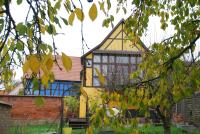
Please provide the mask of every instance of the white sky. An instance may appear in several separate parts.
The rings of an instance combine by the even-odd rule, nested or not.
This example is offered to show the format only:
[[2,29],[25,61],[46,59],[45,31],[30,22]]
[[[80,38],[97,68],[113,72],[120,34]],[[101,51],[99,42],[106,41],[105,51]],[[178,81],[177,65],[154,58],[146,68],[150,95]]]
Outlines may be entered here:
[[[62,26],[64,27],[56,32],[61,33],[65,33],[63,34],[57,35],[55,38],[56,45],[58,49],[59,52],[63,52],[70,56],[79,56],[79,58],[82,54],[81,32],[81,24],[75,17],[75,20],[73,26]],[[90,49],[91,49],[99,44],[107,35],[112,29],[111,26],[108,28],[102,27],[102,22],[105,17],[99,8],[98,3],[96,3],[98,8],[98,15],[97,19],[93,22],[89,19],[88,13],[89,9],[92,4],[93,3],[89,3],[85,0],[84,0],[83,4],[85,16],[84,25],[84,36],[87,43]],[[161,30],[160,27],[160,22],[159,18],[153,17],[151,17],[146,35],[141,38],[144,43],[147,47],[154,42],[158,42],[168,37],[173,34],[173,27],[171,26],[165,31]],[[24,0],[22,5],[18,6],[12,1],[13,6],[11,9],[11,11],[17,22],[24,21],[26,14],[24,13],[26,13],[28,9],[25,1]],[[114,14],[115,18],[114,23],[115,26],[123,17],[125,19],[130,15],[131,11],[131,7],[127,7],[127,13],[128,14],[124,15],[122,9],[119,14],[115,14],[116,10],[116,3],[112,4],[112,9],[109,13]],[[16,79],[20,79],[22,75],[22,70],[23,69],[19,68],[15,71],[17,72]],[[62,8],[61,13],[63,17],[64,15],[67,20],[69,15],[68,15],[66,11]],[[45,40],[48,41],[51,39],[45,36]],[[89,49],[85,48],[85,52],[89,51],[87,50]]]

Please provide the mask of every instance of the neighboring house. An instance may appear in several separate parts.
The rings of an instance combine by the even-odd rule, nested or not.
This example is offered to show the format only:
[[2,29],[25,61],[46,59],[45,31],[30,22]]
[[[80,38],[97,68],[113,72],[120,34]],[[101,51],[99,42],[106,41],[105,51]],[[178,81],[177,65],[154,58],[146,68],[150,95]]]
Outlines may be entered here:
[[39,89],[37,90],[33,90],[33,85],[32,81],[27,74],[25,75],[26,81],[24,89],[24,95],[29,95],[54,96],[76,96],[79,91],[79,87],[81,82],[80,80],[81,64],[80,57],[70,57],[72,60],[72,68],[71,70],[67,72],[64,67],[60,56],[57,56],[58,65],[54,64],[52,71],[54,74],[55,80],[53,83],[49,82],[49,84],[48,88],[45,89],[43,85],[42,85],[40,80],[39,82]]
[[0,84],[0,95],[18,95],[20,90],[20,88],[21,90],[23,86],[22,85],[19,81],[13,80],[11,80],[11,86],[8,88],[7,89],[5,88],[3,83]]
[[[89,102],[93,100],[97,102],[101,103],[100,94],[103,89],[107,88],[111,90],[120,86],[126,85],[131,83],[129,75],[136,70],[138,65],[142,59],[141,55],[148,49],[142,43],[140,39],[139,44],[129,39],[124,29],[125,25],[125,21],[121,20],[100,44],[85,54],[81,57],[81,61],[83,68],[83,76],[82,78],[83,92],[85,92],[85,96],[83,93],[80,97],[80,110],[79,117],[86,117],[87,106],[87,102]],[[106,79],[105,86],[101,86],[96,70],[97,69]]]
[[6,93],[5,88],[3,84],[1,82],[0,85],[0,95],[8,94],[7,93],[7,91]]

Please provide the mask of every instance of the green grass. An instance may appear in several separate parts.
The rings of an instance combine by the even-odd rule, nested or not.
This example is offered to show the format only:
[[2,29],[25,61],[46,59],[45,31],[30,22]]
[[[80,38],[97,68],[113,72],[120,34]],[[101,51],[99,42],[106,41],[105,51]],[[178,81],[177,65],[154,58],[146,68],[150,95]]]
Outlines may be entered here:
[[59,126],[55,124],[51,125],[52,124],[48,124],[44,125],[29,125],[21,126],[17,126],[10,128],[10,134],[41,134],[47,132],[58,132],[59,130]]
[[[150,125],[146,126],[140,127],[138,129],[140,133],[141,134],[163,134],[164,132],[164,130],[162,126],[157,126]],[[171,129],[172,134],[200,134],[200,131],[197,132],[197,131],[189,133],[181,129],[174,126],[172,126]],[[115,134],[131,134],[133,133],[133,129],[129,128],[119,128],[115,129],[106,129],[109,130],[114,130],[115,132]],[[72,131],[72,134],[85,134],[85,130],[83,129],[76,129]],[[99,129],[93,129],[93,134],[99,134],[97,133],[101,130]]]
[[[55,125],[46,124],[48,125],[29,125],[18,127],[12,127],[10,130],[10,134],[41,134],[47,132],[47,131],[52,132],[58,132],[59,130],[59,126],[54,124]],[[145,125],[147,126],[139,127],[138,129],[140,133],[141,134],[163,134],[164,131],[162,126]],[[98,134],[100,130],[115,130],[115,134],[131,134],[133,131],[133,129],[123,127],[125,128],[108,129],[97,129],[93,128],[93,134]],[[185,131],[181,129],[174,126],[172,126],[171,129],[172,134],[200,134],[200,131],[196,132],[188,133]],[[73,131],[72,129],[72,134],[85,134],[85,129],[74,129]]]

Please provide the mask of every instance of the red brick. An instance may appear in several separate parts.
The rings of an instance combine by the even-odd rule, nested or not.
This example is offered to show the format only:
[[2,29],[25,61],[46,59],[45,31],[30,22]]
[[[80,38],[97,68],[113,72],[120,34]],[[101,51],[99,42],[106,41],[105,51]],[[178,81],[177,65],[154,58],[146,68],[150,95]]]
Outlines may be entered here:
[[59,97],[44,97],[45,101],[45,104],[41,107],[37,107],[34,103],[34,98],[36,97],[30,96],[0,96],[0,100],[2,100],[9,103],[13,105],[11,112],[11,117],[14,119],[19,119],[24,120],[31,119],[35,120],[36,119],[43,119],[54,120],[59,117],[60,113],[61,102],[61,98]]

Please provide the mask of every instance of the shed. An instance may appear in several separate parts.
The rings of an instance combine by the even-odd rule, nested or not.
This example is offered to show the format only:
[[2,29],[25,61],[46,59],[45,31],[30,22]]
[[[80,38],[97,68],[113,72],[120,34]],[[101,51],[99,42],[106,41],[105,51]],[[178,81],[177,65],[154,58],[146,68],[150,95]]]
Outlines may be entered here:
[[11,113],[12,105],[3,101],[0,101],[0,132],[3,134],[7,134],[9,133],[9,129],[11,126],[12,121],[11,117]]

